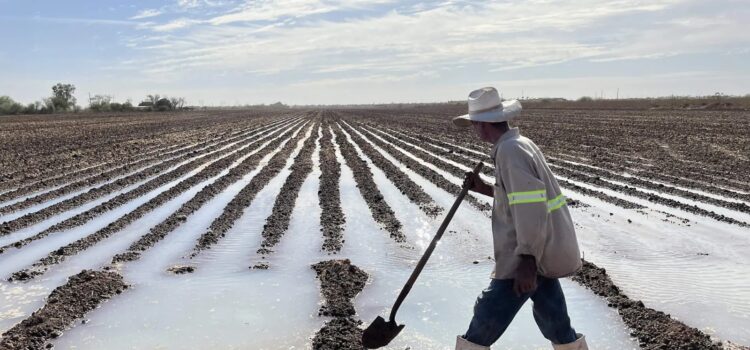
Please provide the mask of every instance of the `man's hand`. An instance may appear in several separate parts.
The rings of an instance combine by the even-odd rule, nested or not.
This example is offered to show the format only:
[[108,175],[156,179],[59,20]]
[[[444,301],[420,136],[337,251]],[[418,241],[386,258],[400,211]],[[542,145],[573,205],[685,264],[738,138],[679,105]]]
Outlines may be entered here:
[[472,172],[466,172],[464,181],[463,186],[469,188],[469,190],[486,195],[491,197],[494,195],[492,187],[484,182],[479,175]]
[[534,257],[530,255],[521,255],[521,261],[516,270],[516,275],[513,287],[515,294],[520,297],[523,294],[533,292],[537,287],[537,265]]

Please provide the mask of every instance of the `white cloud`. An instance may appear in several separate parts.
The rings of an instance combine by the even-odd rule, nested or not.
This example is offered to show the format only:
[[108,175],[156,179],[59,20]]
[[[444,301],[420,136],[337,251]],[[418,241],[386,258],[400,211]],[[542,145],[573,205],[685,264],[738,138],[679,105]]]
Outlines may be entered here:
[[133,16],[129,18],[134,20],[138,19],[141,19],[159,16],[163,13],[162,11],[155,9],[144,9],[134,16]]
[[[264,1],[245,1],[222,13],[149,24],[148,29],[156,34],[181,30],[168,36],[146,35],[127,42],[145,54],[123,67],[146,73],[158,73],[175,81],[201,76],[214,77],[221,73],[238,80],[242,77],[253,84],[267,84],[271,81],[283,81],[286,86],[321,88],[369,83],[379,83],[384,91],[387,84],[437,80],[439,73],[460,69],[476,76],[466,78],[473,81],[493,76],[497,79],[511,72],[574,61],[602,62],[645,59],[656,60],[683,54],[738,51],[738,47],[750,47],[750,38],[743,36],[743,26],[750,17],[747,11],[724,11],[719,5],[706,12],[688,10],[695,0],[658,0],[646,2],[585,0],[577,2],[523,1],[495,3],[446,2],[437,6],[429,3],[401,7],[389,4],[389,0],[329,1],[298,0]],[[179,2],[183,7],[208,6],[205,1],[184,1]],[[519,86],[534,80],[517,81]]]
[[150,26],[151,29],[157,32],[166,32],[186,28],[198,23],[201,23],[201,21],[184,18],[179,18],[181,19],[176,19],[163,24],[155,24]]

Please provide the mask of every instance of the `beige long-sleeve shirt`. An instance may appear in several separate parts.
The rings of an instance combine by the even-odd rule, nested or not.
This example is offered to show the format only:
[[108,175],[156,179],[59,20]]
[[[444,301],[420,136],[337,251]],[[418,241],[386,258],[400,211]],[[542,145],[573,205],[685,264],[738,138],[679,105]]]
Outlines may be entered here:
[[528,138],[521,136],[518,128],[512,128],[500,137],[492,149],[492,157],[495,163],[494,206],[492,216],[492,222],[495,259],[496,263],[492,278],[501,279],[514,278],[516,269],[520,261],[520,255],[533,255],[536,259],[539,274],[546,277],[554,278],[568,276],[576,272],[581,266],[580,253],[573,223],[566,204],[566,200],[540,149]]

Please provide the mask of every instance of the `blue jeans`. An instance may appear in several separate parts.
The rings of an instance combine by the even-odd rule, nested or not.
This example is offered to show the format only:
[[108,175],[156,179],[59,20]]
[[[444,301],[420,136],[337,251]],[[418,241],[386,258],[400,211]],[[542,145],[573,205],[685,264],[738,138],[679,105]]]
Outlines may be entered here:
[[566,344],[576,341],[576,331],[571,327],[564,295],[558,280],[538,276],[537,281],[537,288],[534,292],[523,294],[519,298],[513,290],[513,279],[493,279],[488,288],[482,292],[475,303],[474,312],[469,328],[463,337],[470,342],[484,346],[490,346],[498,340],[508,327],[518,311],[529,297],[533,302],[533,315],[536,322],[543,335],[554,344]]

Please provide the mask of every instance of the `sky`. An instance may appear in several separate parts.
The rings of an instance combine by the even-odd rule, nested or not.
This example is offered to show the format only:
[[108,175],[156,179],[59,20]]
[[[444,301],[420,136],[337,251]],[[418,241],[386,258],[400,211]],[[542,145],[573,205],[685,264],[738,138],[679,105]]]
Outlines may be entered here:
[[583,96],[622,98],[677,95],[750,94],[750,0],[588,0],[566,1],[538,0],[479,1],[303,0],[168,0],[160,1],[0,0],[0,93],[26,104],[51,94],[51,86],[58,82],[75,84],[79,104],[86,107],[89,93],[112,95],[118,103],[129,99],[136,103],[151,93],[185,98],[190,105],[236,105],[281,102],[289,104],[357,104],[403,102],[431,102],[465,100],[472,89],[494,85],[506,99],[525,97],[561,97],[573,99]]

